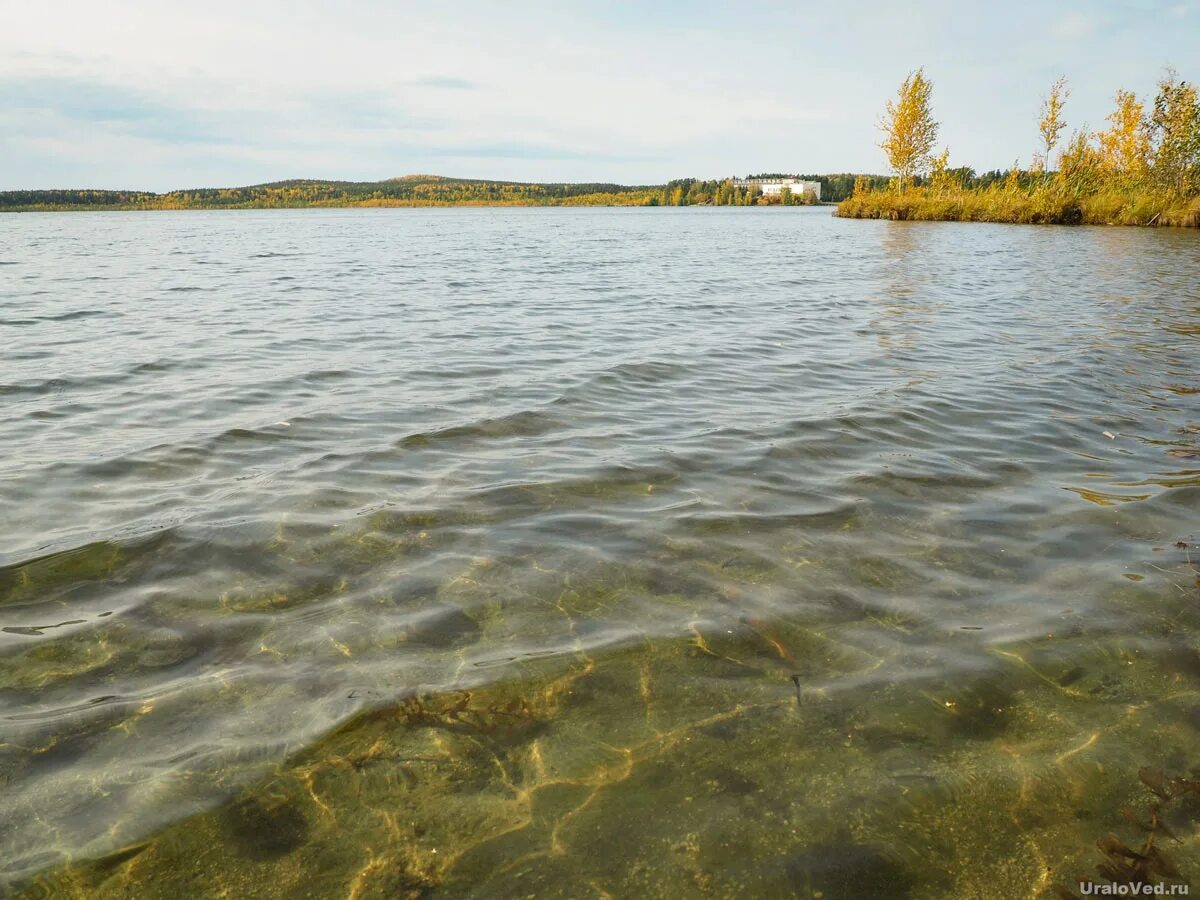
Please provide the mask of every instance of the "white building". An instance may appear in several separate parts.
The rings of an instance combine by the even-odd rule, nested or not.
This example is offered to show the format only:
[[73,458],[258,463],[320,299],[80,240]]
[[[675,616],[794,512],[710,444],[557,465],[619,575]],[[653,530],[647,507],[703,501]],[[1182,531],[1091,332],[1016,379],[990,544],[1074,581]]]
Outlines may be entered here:
[[799,198],[807,194],[811,195],[814,200],[821,201],[821,183],[814,181],[806,181],[792,177],[783,178],[766,178],[734,179],[733,184],[738,187],[748,188],[754,185],[758,185],[764,196],[775,196],[780,195],[784,187],[788,188],[794,197]]

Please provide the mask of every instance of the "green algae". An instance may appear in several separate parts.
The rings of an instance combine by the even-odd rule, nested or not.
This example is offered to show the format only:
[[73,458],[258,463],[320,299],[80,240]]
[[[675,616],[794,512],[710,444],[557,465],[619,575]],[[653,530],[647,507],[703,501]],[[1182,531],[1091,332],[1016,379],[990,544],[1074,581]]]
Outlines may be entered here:
[[103,541],[87,544],[82,547],[45,556],[21,564],[0,568],[0,607],[33,599],[41,599],[53,592],[76,587],[80,582],[87,583],[113,578],[130,563],[128,551],[120,543]]

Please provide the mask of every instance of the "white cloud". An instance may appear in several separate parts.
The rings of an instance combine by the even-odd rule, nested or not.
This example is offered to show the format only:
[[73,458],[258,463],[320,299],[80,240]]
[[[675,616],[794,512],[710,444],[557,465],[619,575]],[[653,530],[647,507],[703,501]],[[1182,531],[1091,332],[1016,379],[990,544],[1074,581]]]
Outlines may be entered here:
[[[1073,83],[1072,121],[1101,121],[1113,89],[1112,54],[1152,84],[1164,61],[1187,59],[1197,43],[1196,25],[1146,16],[1122,18],[1117,6],[1098,4],[1060,18],[1049,33],[1030,29],[1044,8],[1023,0],[982,31],[977,17],[946,0],[920,0],[903,8],[879,1],[795,5],[753,1],[733,12],[719,6],[521,2],[501,6],[467,0],[450,8],[363,0],[276,0],[146,4],[143,0],[23,3],[1,0],[0,100],[7,86],[83,85],[87,88],[34,107],[0,103],[0,188],[51,186],[67,176],[94,184],[167,189],[203,176],[220,185],[295,176],[376,178],[417,171],[513,179],[650,181],[768,169],[815,171],[882,169],[873,126],[881,106],[907,71],[923,64],[935,83],[935,103],[954,156],[983,169],[1029,155],[1035,137],[1031,111],[1053,75],[1065,70]],[[120,155],[67,153],[61,137],[120,148]],[[37,137],[47,142],[36,159],[28,148]]]
[[1057,36],[1065,39],[1076,40],[1092,36],[1100,29],[1103,23],[1103,18],[1096,14],[1076,11],[1067,13],[1056,20],[1052,27],[1052,32]]

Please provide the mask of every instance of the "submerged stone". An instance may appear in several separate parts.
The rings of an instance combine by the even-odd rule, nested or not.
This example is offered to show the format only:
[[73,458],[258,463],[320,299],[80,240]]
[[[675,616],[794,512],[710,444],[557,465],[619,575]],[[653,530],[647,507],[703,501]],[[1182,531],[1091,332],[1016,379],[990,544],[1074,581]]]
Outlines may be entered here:
[[440,605],[427,612],[408,629],[408,636],[410,640],[436,647],[448,647],[477,640],[481,629],[479,624],[460,607],[447,605]]
[[819,898],[823,900],[899,900],[912,896],[913,876],[881,847],[849,842],[822,844],[805,849],[785,858],[783,864],[797,896]]
[[222,811],[220,817],[235,849],[248,858],[258,860],[273,859],[291,853],[306,843],[309,836],[309,826],[303,814],[288,802],[250,796],[232,802]]

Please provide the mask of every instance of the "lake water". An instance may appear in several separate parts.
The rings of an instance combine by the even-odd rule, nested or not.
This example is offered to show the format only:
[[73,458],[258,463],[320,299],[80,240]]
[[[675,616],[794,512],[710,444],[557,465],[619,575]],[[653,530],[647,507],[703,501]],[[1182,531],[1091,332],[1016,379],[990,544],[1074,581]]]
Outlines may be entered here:
[[[1155,796],[1138,778],[1200,773],[1200,235],[1173,231],[841,221],[824,209],[349,210],[0,216],[0,889],[48,896],[631,897],[1034,897],[1104,862],[1096,840],[1111,831],[1135,847]],[[1163,803],[1161,847],[1185,877],[1200,878],[1200,797]]]

